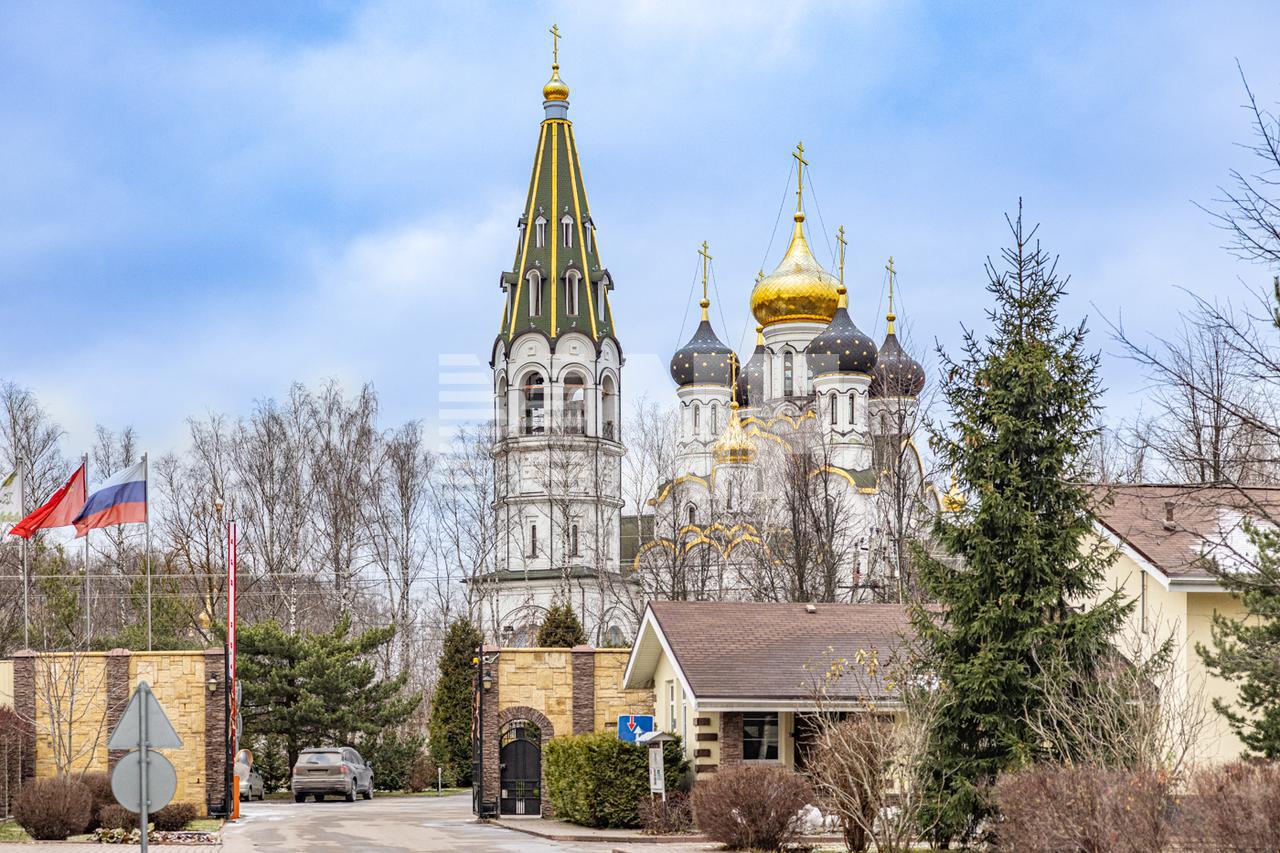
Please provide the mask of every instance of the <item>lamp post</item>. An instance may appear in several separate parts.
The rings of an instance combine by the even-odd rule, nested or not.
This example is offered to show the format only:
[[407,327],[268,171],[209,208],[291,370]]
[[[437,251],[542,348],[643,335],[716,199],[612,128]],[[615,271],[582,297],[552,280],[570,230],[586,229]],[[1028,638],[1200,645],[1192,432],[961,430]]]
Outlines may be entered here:
[[476,701],[475,745],[473,763],[473,814],[482,819],[492,816],[496,809],[490,809],[485,801],[484,780],[484,736],[485,732],[484,709],[484,697],[492,685],[492,676],[488,668],[497,658],[496,654],[485,656],[482,648],[477,648],[472,662],[476,667],[475,685]]

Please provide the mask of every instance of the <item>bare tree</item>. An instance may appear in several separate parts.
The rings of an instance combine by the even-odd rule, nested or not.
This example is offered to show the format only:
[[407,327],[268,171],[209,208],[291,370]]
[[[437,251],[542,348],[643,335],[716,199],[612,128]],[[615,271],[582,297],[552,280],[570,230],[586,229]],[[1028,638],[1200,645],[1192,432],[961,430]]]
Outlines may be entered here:
[[107,709],[106,668],[103,660],[78,650],[39,656],[35,661],[35,676],[36,712],[33,719],[22,719],[26,724],[34,727],[43,747],[47,746],[50,759],[58,775],[63,778],[80,777],[92,767],[95,755],[106,732]]
[[425,570],[428,557],[430,529],[427,517],[431,478],[435,475],[436,455],[426,449],[421,423],[413,421],[385,435],[382,444],[382,461],[378,480],[379,498],[374,510],[376,561],[385,577],[387,601],[397,633],[399,651],[398,670],[403,675],[415,660],[412,653],[417,610],[414,589]]
[[465,612],[476,615],[479,592],[475,580],[493,568],[500,538],[494,508],[497,495],[492,452],[494,430],[492,423],[459,429],[450,449],[441,455],[430,481],[430,509],[436,525],[436,535],[431,539],[432,554],[438,578],[434,593],[442,619],[448,621],[453,608],[454,583],[460,584]]

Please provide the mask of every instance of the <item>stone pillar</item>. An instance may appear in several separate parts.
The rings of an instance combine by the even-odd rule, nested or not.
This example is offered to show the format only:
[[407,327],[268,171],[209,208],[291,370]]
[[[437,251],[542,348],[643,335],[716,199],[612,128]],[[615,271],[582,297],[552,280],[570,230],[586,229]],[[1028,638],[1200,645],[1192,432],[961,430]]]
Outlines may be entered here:
[[[105,669],[107,700],[105,712],[106,732],[108,738],[121,719],[130,697],[130,650],[118,648],[110,651],[106,654]],[[108,750],[108,771],[114,770],[117,763],[129,750]]]
[[500,792],[500,743],[499,698],[501,694],[501,687],[499,679],[499,650],[495,648],[486,648],[483,655],[493,661],[484,665],[491,679],[491,686],[484,694],[481,727],[483,734],[483,754],[482,758],[483,778],[483,797],[485,801],[498,803]]
[[572,735],[591,733],[594,729],[595,711],[595,649],[590,646],[580,645],[572,648]]
[[720,766],[729,767],[742,763],[743,757],[742,736],[743,738],[742,714],[735,712],[726,712],[721,714],[720,751]]
[[13,672],[14,710],[21,721],[23,729],[22,745],[20,753],[20,776],[23,780],[35,777],[36,739],[34,722],[36,718],[36,676],[37,654],[30,650],[22,650],[13,655]]
[[[206,807],[210,812],[221,811],[224,806],[227,738],[225,698],[225,657],[223,648],[208,648],[204,653],[205,682],[201,686],[205,704],[205,773]],[[215,681],[215,688],[210,692],[208,682]]]

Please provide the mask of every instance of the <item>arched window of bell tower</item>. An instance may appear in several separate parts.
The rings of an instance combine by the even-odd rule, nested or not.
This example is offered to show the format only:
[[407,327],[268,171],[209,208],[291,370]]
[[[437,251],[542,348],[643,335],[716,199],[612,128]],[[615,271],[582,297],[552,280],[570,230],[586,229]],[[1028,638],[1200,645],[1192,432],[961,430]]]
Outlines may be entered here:
[[586,386],[584,377],[580,373],[572,372],[565,375],[562,381],[562,398],[561,402],[562,416],[562,431],[571,434],[581,434],[585,433],[586,411]]
[[521,388],[522,417],[521,432],[525,435],[539,434],[544,433],[546,428],[545,395],[545,388],[544,379],[541,373],[534,371],[527,375]]
[[541,316],[542,310],[542,276],[538,270],[530,270],[527,276],[529,291],[529,313],[531,317],[537,317]]
[[618,410],[618,396],[616,383],[611,375],[606,375],[602,382],[603,428],[603,438],[615,440],[620,440],[620,426]]

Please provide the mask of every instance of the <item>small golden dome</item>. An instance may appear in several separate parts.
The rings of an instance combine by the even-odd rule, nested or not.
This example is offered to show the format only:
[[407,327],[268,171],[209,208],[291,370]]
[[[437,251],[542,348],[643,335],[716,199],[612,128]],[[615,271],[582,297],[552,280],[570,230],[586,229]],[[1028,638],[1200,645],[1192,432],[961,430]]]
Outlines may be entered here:
[[567,101],[569,94],[569,88],[565,82],[560,78],[558,71],[559,67],[557,63],[552,65],[552,76],[543,88],[544,100],[549,101]]
[[736,401],[731,403],[731,413],[728,425],[713,446],[713,454],[717,464],[748,464],[754,460],[757,452],[754,440],[743,429],[738,412],[738,405]]
[[795,227],[791,242],[781,262],[773,272],[756,283],[751,296],[751,309],[758,322],[766,327],[776,323],[791,321],[830,323],[840,302],[839,282],[821,266],[811,252],[803,232],[804,213],[798,212],[794,215]]
[[941,500],[943,512],[953,513],[961,511],[967,506],[967,498],[959,487],[957,478],[953,471],[947,492],[943,495]]

